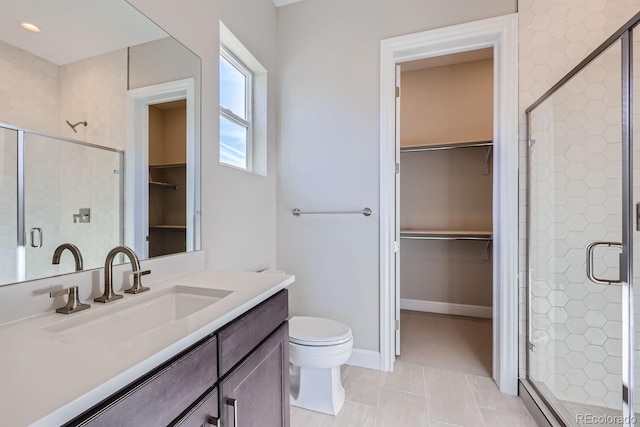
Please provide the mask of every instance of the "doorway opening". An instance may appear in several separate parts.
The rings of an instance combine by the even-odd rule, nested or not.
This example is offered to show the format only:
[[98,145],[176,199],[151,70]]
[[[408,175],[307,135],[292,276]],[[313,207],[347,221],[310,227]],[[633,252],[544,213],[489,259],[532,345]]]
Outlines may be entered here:
[[396,107],[399,102],[397,96],[396,67],[406,62],[488,48],[493,50],[493,117],[492,206],[492,240],[491,245],[492,281],[492,376],[501,392],[517,395],[518,377],[518,142],[517,77],[517,15],[508,15],[389,39],[381,41],[381,117],[380,176],[380,365],[382,370],[392,370],[396,359],[396,346],[402,327],[400,316],[401,295],[400,290],[400,196],[400,141],[396,132]]
[[125,244],[134,249],[141,259],[167,254],[194,250],[199,247],[200,216],[199,211],[199,173],[196,116],[194,79],[184,79],[166,83],[128,90],[128,116],[127,149],[125,156],[125,226]]
[[148,251],[149,257],[153,257],[177,253],[186,252],[186,166],[186,99],[150,105],[149,109],[149,199],[148,213],[149,217],[148,242]]
[[398,65],[399,108],[396,113],[400,147],[399,178],[400,261],[397,277],[401,312],[399,338],[396,348],[397,362],[449,369],[475,375],[492,376],[493,265],[492,260],[493,189],[492,168],[493,136],[493,48],[484,48],[452,54],[405,62]]

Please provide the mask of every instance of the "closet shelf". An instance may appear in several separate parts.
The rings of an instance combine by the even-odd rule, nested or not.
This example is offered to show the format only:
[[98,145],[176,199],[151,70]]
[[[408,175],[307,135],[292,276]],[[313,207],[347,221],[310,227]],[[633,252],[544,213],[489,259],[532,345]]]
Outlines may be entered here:
[[492,241],[492,231],[469,231],[447,230],[400,230],[400,238],[403,239],[430,240],[469,240],[488,241]]
[[149,225],[149,229],[162,230],[178,230],[178,231],[182,230],[186,230],[186,225]]
[[489,147],[493,147],[493,141],[487,140],[482,140],[480,141],[472,141],[456,142],[433,144],[429,144],[409,146],[400,147],[400,152],[403,153],[417,152],[430,151],[445,150],[466,148]]
[[149,181],[149,185],[153,187],[165,188],[170,189],[177,189],[177,185],[175,184],[168,183],[155,181]]
[[171,164],[163,164],[149,165],[149,168],[152,169],[173,168],[186,167],[186,163],[175,163]]

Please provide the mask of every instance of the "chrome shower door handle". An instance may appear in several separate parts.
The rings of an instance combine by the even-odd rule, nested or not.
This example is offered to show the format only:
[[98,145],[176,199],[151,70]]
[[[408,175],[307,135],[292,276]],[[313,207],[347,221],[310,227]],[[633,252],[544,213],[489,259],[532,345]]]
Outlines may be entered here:
[[[41,248],[43,243],[43,232],[41,228],[31,228],[30,231],[30,241],[31,247],[36,248]],[[37,238],[38,243],[36,245],[36,237],[35,239],[36,233],[38,236],[38,240]]]
[[618,242],[612,242],[598,241],[592,243],[588,245],[586,252],[586,273],[588,278],[594,283],[607,285],[623,283],[621,279],[615,280],[603,279],[597,278],[594,274],[593,270],[594,254],[594,249],[599,246],[616,247],[622,250],[622,244]]

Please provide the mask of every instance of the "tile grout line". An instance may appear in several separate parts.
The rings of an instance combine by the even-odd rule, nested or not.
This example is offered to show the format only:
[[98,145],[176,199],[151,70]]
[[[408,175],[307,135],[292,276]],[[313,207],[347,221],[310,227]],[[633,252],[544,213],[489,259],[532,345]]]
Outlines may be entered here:
[[429,397],[428,399],[429,394],[426,377],[425,368],[423,365],[421,368],[423,378],[423,382],[425,390],[425,400],[426,402],[427,412],[429,427],[431,427],[431,412],[429,402]]
[[469,374],[465,373],[464,374],[465,382],[466,382],[468,386],[472,396],[474,402],[480,416],[480,420],[482,423],[482,425],[486,427],[486,424],[482,415],[482,413],[480,410],[480,406],[476,397],[473,387],[472,387],[468,377]]

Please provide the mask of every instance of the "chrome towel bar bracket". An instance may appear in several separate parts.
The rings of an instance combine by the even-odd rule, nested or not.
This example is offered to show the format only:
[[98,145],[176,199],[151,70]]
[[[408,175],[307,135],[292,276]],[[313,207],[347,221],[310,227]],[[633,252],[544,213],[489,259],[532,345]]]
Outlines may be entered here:
[[295,207],[292,211],[293,216],[297,217],[304,214],[361,214],[368,217],[372,214],[372,210],[369,208],[365,208],[359,211],[355,210],[351,211],[302,211]]

